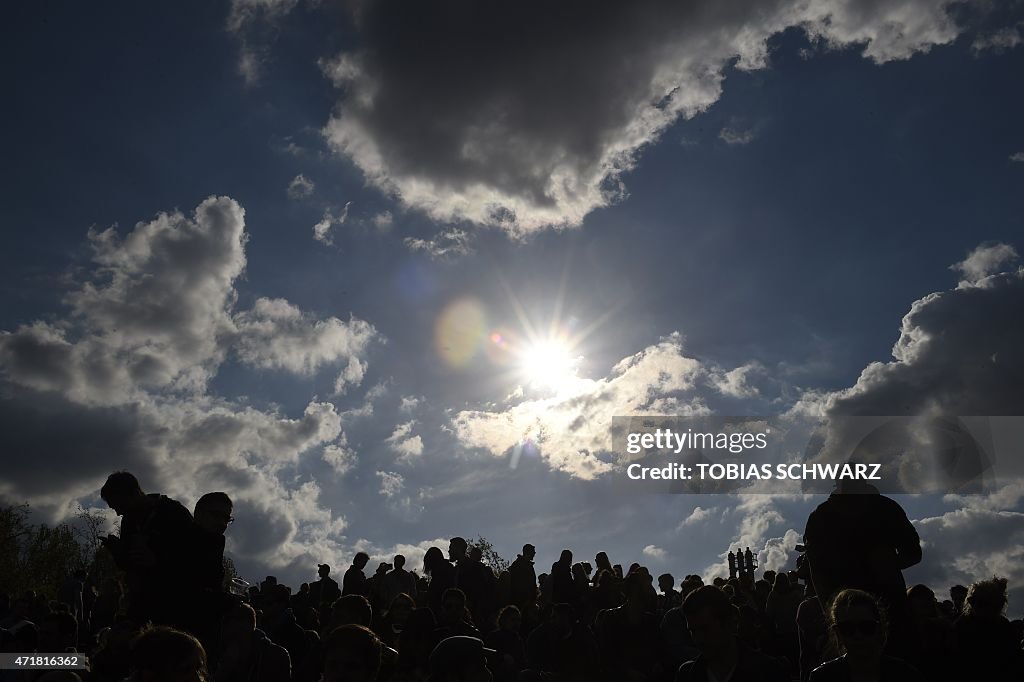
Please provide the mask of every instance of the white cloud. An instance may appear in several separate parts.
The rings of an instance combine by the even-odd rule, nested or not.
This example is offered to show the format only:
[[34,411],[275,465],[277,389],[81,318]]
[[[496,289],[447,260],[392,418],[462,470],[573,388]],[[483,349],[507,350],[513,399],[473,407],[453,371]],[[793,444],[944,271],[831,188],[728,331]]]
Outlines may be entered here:
[[645,556],[660,561],[664,561],[667,557],[667,551],[652,544],[648,544],[643,548],[642,553]]
[[751,142],[755,139],[755,134],[753,130],[749,129],[741,129],[726,126],[722,128],[719,134],[719,138],[730,145],[745,145]]
[[[315,319],[283,299],[259,298],[251,309],[234,316],[239,334],[236,351],[240,360],[250,366],[272,369],[283,369],[300,374],[312,375],[323,365],[359,356],[378,333],[368,322],[352,318],[346,323],[334,317],[321,320]],[[358,360],[349,376],[360,378],[364,367]]]
[[[333,149],[351,159],[370,183],[439,222],[462,220],[498,226],[517,236],[546,226],[577,226],[588,213],[626,195],[620,177],[635,166],[640,151],[680,117],[693,117],[719,100],[726,65],[752,70],[766,66],[768,38],[790,27],[802,27],[819,45],[836,48],[854,46],[875,63],[901,60],[954,40],[960,30],[947,13],[948,0],[897,0],[885,3],[854,0],[756,2],[655,4],[654,0],[588,6],[587,30],[581,32],[574,12],[537,21],[532,5],[519,3],[458,5],[443,2],[417,11],[414,18],[391,12],[388,2],[359,3],[360,47],[321,63],[326,75],[344,94],[323,132]],[[431,35],[433,45],[460,44],[461,50],[422,49],[421,35]],[[480,25],[493,27],[488,40],[465,40]],[[408,112],[416,110],[421,125],[408,126]],[[507,49],[494,50],[495,40]],[[432,88],[420,87],[427,78]]]
[[305,177],[303,174],[297,174],[290,182],[287,188],[287,196],[293,200],[300,200],[305,199],[311,196],[315,190],[315,186],[314,182]]
[[420,436],[412,434],[412,430],[416,423],[415,419],[396,426],[393,433],[384,441],[392,450],[400,455],[402,459],[408,461],[423,454],[423,443]]
[[972,42],[971,48],[976,52],[981,52],[987,50],[992,50],[1000,52],[1014,48],[1024,42],[1024,38],[1020,28],[1021,24],[1010,27],[1005,27],[986,33],[979,34]]
[[997,273],[1018,259],[1018,253],[1013,246],[1003,243],[991,243],[978,246],[962,261],[950,266],[951,270],[959,271],[963,274],[965,283],[972,285],[989,276]]
[[462,256],[471,252],[471,237],[467,231],[455,228],[450,228],[427,240],[420,238],[406,238],[403,243],[412,251],[426,253],[435,258],[440,258],[450,256]]
[[553,468],[583,479],[591,479],[613,470],[613,465],[598,456],[611,450],[610,429],[613,415],[667,415],[706,414],[707,408],[693,390],[704,372],[698,361],[683,354],[681,335],[673,334],[640,352],[617,363],[609,377],[597,380],[577,378],[550,397],[524,399],[502,411],[461,411],[452,419],[452,428],[457,438],[467,447],[484,449],[496,457],[528,442],[538,447],[542,458]]
[[333,228],[344,224],[348,217],[348,213],[352,202],[348,201],[344,206],[340,213],[335,214],[329,209],[325,211],[323,217],[313,227],[314,239],[326,245],[333,245]]
[[342,371],[336,379],[334,389],[334,394],[339,395],[343,394],[351,387],[359,386],[364,378],[368,364],[356,357],[350,357],[348,364]]
[[422,399],[414,396],[402,396],[399,408],[400,411],[404,413],[411,413],[415,411]]
[[389,498],[393,498],[401,494],[404,490],[404,476],[395,472],[377,471],[376,474],[381,483],[380,491],[382,495]]
[[383,232],[387,232],[391,227],[393,223],[393,217],[390,211],[382,211],[372,217],[371,222],[378,231]]
[[1024,162],[1024,152],[1017,152],[1010,155],[1009,160],[1013,162]]
[[344,438],[343,433],[339,444],[332,444],[324,446],[322,456],[323,460],[330,465],[335,472],[340,475],[344,475],[353,468],[356,458],[355,453],[347,447],[347,443]]
[[764,372],[764,368],[759,363],[749,363],[728,371],[717,370],[709,372],[709,382],[722,394],[736,398],[750,398],[759,395],[758,387],[750,385],[749,380],[751,374]]
[[704,508],[697,506],[693,510],[686,518],[681,521],[677,527],[677,532],[685,527],[694,526],[699,524],[711,517],[717,512],[718,507]]

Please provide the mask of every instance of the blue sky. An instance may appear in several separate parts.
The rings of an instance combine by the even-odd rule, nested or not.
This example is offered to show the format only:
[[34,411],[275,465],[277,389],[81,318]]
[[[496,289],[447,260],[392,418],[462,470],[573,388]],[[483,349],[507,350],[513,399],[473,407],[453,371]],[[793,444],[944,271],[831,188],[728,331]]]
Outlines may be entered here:
[[[384,558],[399,549],[416,558],[437,537],[487,535],[509,559],[529,540],[548,564],[565,545],[590,558],[602,548],[623,564],[642,559],[659,571],[713,573],[723,551],[739,542],[757,547],[765,564],[785,565],[815,499],[721,496],[620,499],[607,493],[615,464],[606,451],[611,414],[687,412],[1020,415],[1021,195],[1024,170],[1022,12],[1018,5],[901,0],[881,8],[852,0],[809,3],[568,3],[556,13],[543,2],[483,8],[456,2],[423,3],[417,15],[396,2],[237,1],[165,5],[24,3],[4,21],[5,157],[0,224],[0,418],[12,439],[0,495],[59,519],[74,503],[103,507],[96,494],[108,471],[124,467],[189,505],[208,489],[226,489],[238,502],[228,548],[248,576],[276,573],[293,584],[313,577],[318,560],[344,566],[358,548]],[[1024,529],[1019,481],[1004,481],[986,497],[905,499],[929,547],[916,576],[939,588],[1001,572],[1020,584]],[[573,341],[538,377],[526,359],[551,337]],[[518,441],[545,433],[510,466]]]

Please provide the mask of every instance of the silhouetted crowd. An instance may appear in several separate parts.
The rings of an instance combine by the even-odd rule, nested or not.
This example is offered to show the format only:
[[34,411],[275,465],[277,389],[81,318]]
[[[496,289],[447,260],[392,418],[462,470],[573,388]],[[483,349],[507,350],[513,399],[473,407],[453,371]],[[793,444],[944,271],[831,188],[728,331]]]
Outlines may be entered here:
[[922,560],[919,537],[900,506],[868,486],[841,486],[809,515],[799,561],[792,570],[755,572],[749,567],[705,585],[700,575],[653,575],[638,562],[625,569],[602,552],[580,563],[567,548],[547,572],[536,573],[534,545],[526,544],[507,570],[496,571],[483,561],[483,549],[454,536],[446,549],[429,547],[420,572],[408,569],[404,555],[378,564],[368,576],[369,555],[359,551],[338,584],[328,564],[317,566],[318,579],[293,590],[272,576],[245,590],[230,590],[224,574],[224,534],[233,519],[231,498],[223,492],[204,494],[192,512],[165,495],[145,494],[130,472],[110,475],[100,495],[122,518],[119,535],[103,539],[119,570],[100,583],[84,570],[69,577],[56,595],[0,595],[0,652],[87,653],[90,671],[0,671],[0,680],[123,682],[205,681],[230,682],[441,682],[738,682],[753,681],[1024,680],[1024,623],[1006,619],[1007,581],[998,577],[952,588],[942,601],[925,585],[905,586],[902,570]]

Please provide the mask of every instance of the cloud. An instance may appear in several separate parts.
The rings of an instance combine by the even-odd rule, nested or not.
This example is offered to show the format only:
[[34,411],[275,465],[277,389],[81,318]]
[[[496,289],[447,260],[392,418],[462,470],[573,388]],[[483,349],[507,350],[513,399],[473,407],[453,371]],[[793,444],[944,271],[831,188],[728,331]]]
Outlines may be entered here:
[[349,360],[348,364],[342,371],[336,379],[334,387],[334,394],[339,395],[343,394],[347,391],[349,387],[359,386],[363,379],[368,366],[366,362],[362,361],[358,358],[353,356]]
[[383,211],[371,217],[371,222],[378,231],[383,232],[387,232],[391,227],[393,223],[393,217],[390,211]]
[[753,130],[749,129],[742,129],[731,127],[723,127],[719,133],[719,138],[730,145],[745,145],[751,142],[755,139],[755,134]]
[[471,252],[471,237],[467,231],[455,228],[450,228],[427,240],[420,238],[406,238],[403,243],[412,251],[426,253],[435,258],[439,258],[451,256],[462,256]]
[[315,185],[312,181],[308,179],[302,174],[298,174],[290,182],[287,188],[287,195],[289,199],[296,200],[306,199],[312,195],[315,189]]
[[396,426],[393,433],[384,441],[392,450],[400,455],[403,460],[408,461],[423,454],[423,443],[420,435],[412,435],[412,430],[416,423],[415,419],[410,421]]
[[664,561],[667,557],[667,551],[652,544],[648,544],[643,548],[642,553],[645,556],[660,561]]
[[404,413],[410,413],[414,412],[422,400],[414,396],[402,396],[399,408],[400,411]]
[[0,334],[0,366],[9,380],[23,387],[60,393],[77,402],[95,405],[111,405],[129,402],[142,390],[161,389],[201,392],[223,358],[236,331],[228,310],[236,298],[233,283],[245,268],[244,210],[228,197],[211,197],[200,204],[191,218],[177,212],[159,214],[153,221],[138,224],[122,241],[113,228],[88,234],[95,266],[92,277],[66,296],[72,314],[58,323],[37,321]]
[[347,447],[347,442],[343,433],[336,444],[332,444],[324,446],[322,454],[323,460],[339,475],[344,475],[352,469],[355,463],[356,457],[355,453]]
[[551,396],[524,398],[502,411],[461,411],[452,420],[453,432],[463,445],[488,451],[495,456],[502,456],[521,447],[538,448],[541,458],[552,468],[583,479],[592,479],[613,470],[613,465],[599,457],[611,450],[610,427],[614,415],[670,415],[705,414],[708,410],[694,390],[704,371],[698,361],[683,354],[681,334],[676,333],[616,364],[609,377],[596,380],[576,378]]
[[717,507],[709,508],[703,508],[697,505],[693,510],[684,520],[679,523],[676,530],[678,531],[685,527],[694,526],[699,524],[712,516],[717,511]]
[[311,399],[297,417],[210,395],[207,387],[232,349],[251,364],[308,372],[328,361],[356,358],[375,333],[365,321],[317,320],[285,300],[260,298],[251,310],[236,312],[236,281],[246,267],[244,209],[229,197],[209,197],[189,217],[179,212],[163,213],[120,236],[112,229],[89,232],[93,266],[83,282],[70,285],[67,314],[48,322],[36,321],[0,334],[0,421],[7,451],[17,453],[18,467],[6,467],[0,477],[0,499],[29,502],[46,520],[57,521],[74,512],[79,502],[94,499],[107,474],[120,468],[134,471],[146,489],[163,492],[190,506],[203,492],[230,490],[237,520],[229,534],[228,551],[236,558],[279,570],[333,557],[341,550],[346,522],[321,503],[319,485],[290,473],[306,455],[321,457],[340,473],[355,455],[347,449],[341,415],[332,404]]
[[[258,298],[251,310],[236,315],[235,320],[239,334],[236,349],[239,360],[250,366],[268,369],[283,369],[299,374],[312,375],[323,365],[358,357],[378,334],[368,322],[352,318],[346,323],[334,317],[323,320],[314,319],[284,299]],[[359,360],[353,366],[351,361],[343,376],[361,379],[364,368]]]
[[955,40],[959,29],[947,13],[947,0],[897,0],[885,3],[852,0],[715,3],[711,0],[682,3],[647,0],[625,3],[573,3],[552,14],[538,3],[432,3],[412,9],[393,0],[358,3],[359,47],[322,62],[323,72],[343,94],[323,132],[332,149],[352,160],[370,183],[439,222],[462,220],[498,226],[517,236],[548,226],[575,226],[589,213],[626,195],[621,177],[636,165],[640,151],[680,117],[695,117],[719,99],[726,67],[757,69],[767,65],[767,39],[789,27],[801,27],[820,45],[837,48],[853,46],[877,64],[905,58]]
[[978,246],[962,261],[950,266],[951,270],[959,271],[963,274],[965,283],[973,285],[986,277],[1000,272],[1002,268],[1015,262],[1018,258],[1018,253],[1013,246],[1003,243],[992,243]]
[[992,50],[996,52],[1002,52],[1018,46],[1024,41],[1020,28],[1021,24],[1015,26],[1002,28],[989,32],[980,34],[972,41],[971,48],[977,53],[987,50]]
[[902,321],[900,336],[892,350],[893,361],[871,363],[863,370],[854,386],[837,392],[816,394],[802,404],[804,408],[839,415],[1024,415],[1024,400],[1016,382],[1007,378],[1024,375],[1019,349],[1024,346],[1024,319],[1020,314],[1024,301],[1024,269],[991,272],[1006,264],[1014,250],[1006,245],[979,248],[956,267],[967,276],[955,289],[932,293],[914,302]]
[[758,388],[749,384],[750,375],[756,373],[764,373],[764,367],[757,363],[750,363],[728,371],[715,371],[710,374],[709,381],[716,389],[724,395],[736,398],[749,398],[759,396]]
[[404,489],[404,476],[395,472],[377,471],[376,475],[381,481],[380,493],[386,497],[393,498],[402,493]]
[[1013,162],[1024,162],[1024,152],[1017,152],[1010,155],[1009,159]]
[[340,213],[335,214],[329,209],[325,211],[322,219],[313,226],[314,239],[326,245],[333,245],[333,236],[332,231],[335,226],[339,226],[345,223],[348,217],[348,213],[352,202],[348,201],[344,206]]

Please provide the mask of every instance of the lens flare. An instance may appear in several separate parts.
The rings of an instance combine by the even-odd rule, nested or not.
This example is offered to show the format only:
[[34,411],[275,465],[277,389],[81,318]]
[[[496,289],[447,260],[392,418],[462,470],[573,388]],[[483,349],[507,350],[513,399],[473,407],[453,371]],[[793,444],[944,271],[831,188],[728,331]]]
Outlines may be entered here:
[[435,324],[435,348],[442,360],[452,367],[462,367],[468,364],[476,354],[485,335],[486,325],[486,315],[480,302],[472,298],[464,298],[452,302],[442,311]]

